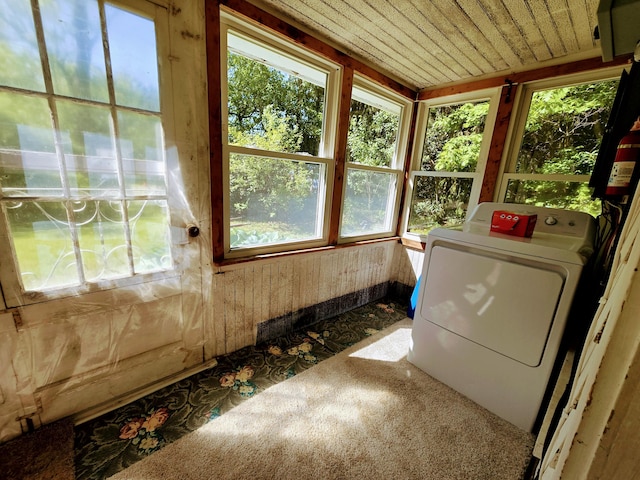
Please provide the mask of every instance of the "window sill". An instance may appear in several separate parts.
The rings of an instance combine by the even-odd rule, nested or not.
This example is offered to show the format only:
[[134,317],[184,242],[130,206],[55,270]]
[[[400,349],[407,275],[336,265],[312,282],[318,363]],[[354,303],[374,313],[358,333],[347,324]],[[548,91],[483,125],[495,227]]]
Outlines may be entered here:
[[400,240],[403,246],[413,249],[423,251],[425,250],[426,242],[423,242],[416,240],[404,237],[403,236]]
[[256,255],[238,258],[232,258],[213,263],[214,268],[220,268],[243,264],[252,262],[285,258],[298,255],[325,252],[330,252],[335,250],[379,243],[392,242],[401,242],[400,236],[392,236],[379,239],[364,240],[355,242],[346,243],[330,246],[317,247],[281,252]]

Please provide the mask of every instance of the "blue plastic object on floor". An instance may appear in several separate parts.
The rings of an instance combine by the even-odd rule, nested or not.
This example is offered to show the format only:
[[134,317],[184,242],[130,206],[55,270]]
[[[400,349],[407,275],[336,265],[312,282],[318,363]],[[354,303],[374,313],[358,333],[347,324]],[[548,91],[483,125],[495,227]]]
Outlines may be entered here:
[[410,303],[407,310],[407,315],[408,317],[413,319],[418,299],[420,285],[421,281],[421,277],[418,277],[418,279],[413,291],[410,299]]

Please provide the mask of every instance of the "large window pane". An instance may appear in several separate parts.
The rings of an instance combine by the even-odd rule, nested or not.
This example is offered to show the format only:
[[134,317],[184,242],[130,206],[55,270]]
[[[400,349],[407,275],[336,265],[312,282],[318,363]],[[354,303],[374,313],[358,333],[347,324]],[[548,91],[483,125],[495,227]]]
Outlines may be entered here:
[[600,201],[591,199],[591,190],[586,183],[566,181],[543,181],[533,180],[529,181],[517,180],[509,180],[505,198],[505,202],[512,203],[527,204],[547,207],[583,211],[597,217],[601,212]]
[[[152,20],[95,0],[82,0],[26,2],[21,0],[1,15],[0,23],[10,21],[24,26],[24,40],[14,42],[24,56],[24,65],[35,80],[18,86],[31,91],[21,95],[4,86],[12,84],[14,76],[0,77],[0,206],[9,226],[11,246],[24,290],[29,291],[73,286],[172,268],[163,130],[160,114],[158,68],[154,24]],[[41,64],[48,62],[52,81],[43,93]],[[33,21],[30,9],[33,5],[41,7],[35,18],[42,18],[42,24]],[[2,30],[0,42],[12,40],[13,32]],[[10,65],[13,53],[7,53],[0,61]],[[39,50],[32,36],[45,39]],[[113,77],[106,77],[106,64],[111,65]],[[107,94],[112,89],[116,96]]]
[[[396,106],[396,111],[390,111],[375,105],[352,99],[350,111],[350,121],[348,139],[348,161],[372,166],[391,167],[395,153],[400,119],[400,106]],[[354,87],[354,96],[359,93],[364,97],[362,90]]]
[[316,163],[268,158],[250,155],[232,154],[230,158],[230,242],[231,248],[266,245],[283,242],[301,241],[319,237],[320,215],[320,185],[324,182],[323,166]]
[[119,141],[124,170],[126,191],[127,195],[166,195],[166,186],[165,167],[161,119],[155,116],[123,111],[118,111]]
[[159,87],[154,22],[110,5],[105,5],[110,49],[111,64],[116,101],[119,105],[123,105],[155,111],[160,111]]
[[522,140],[506,175],[516,173],[520,178],[515,179],[507,176],[503,185],[504,201],[583,211],[597,216],[600,212],[599,202],[591,200],[591,193],[586,180],[576,179],[576,174],[587,178],[591,174],[617,89],[618,79],[541,89],[536,89],[534,84],[525,90],[530,97],[529,108],[524,122]]
[[222,45],[226,48],[221,52],[228,64],[222,91],[227,94],[226,107],[227,133],[223,153],[227,172],[225,213],[228,229],[225,235],[225,255],[236,258],[246,252],[254,253],[283,251],[287,249],[321,245],[329,231],[325,224],[329,171],[333,166],[333,150],[337,98],[327,99],[328,91],[337,96],[336,81],[339,67],[285,39],[267,32],[262,32],[223,12]]
[[134,268],[137,274],[163,270],[172,268],[172,261],[170,248],[169,227],[169,212],[167,200],[141,200],[128,202],[128,214],[131,234]]
[[58,109],[60,130],[71,192],[75,196],[119,196],[118,168],[112,131],[110,112],[108,108],[67,102],[58,102]]
[[417,162],[420,172],[416,172],[412,175],[413,187],[407,226],[407,232],[423,236],[435,227],[455,227],[464,223],[470,202],[477,203],[477,188],[473,199],[471,198],[474,182],[479,182],[481,177],[477,174],[491,101],[496,101],[495,95],[492,100],[476,100],[438,106],[431,106],[423,110],[425,117],[419,119],[426,124],[423,147]]
[[[366,83],[366,79],[356,78],[350,108],[350,120],[347,141],[347,154],[346,185],[343,203],[340,233],[340,237],[371,237],[389,233],[394,229],[396,214],[397,183],[401,173],[398,147],[401,121],[407,104],[391,96],[384,90]],[[363,165],[374,168],[357,167]]]
[[58,160],[56,154],[50,111],[46,99],[6,92],[0,92],[0,185],[4,196],[59,196],[63,194]]
[[348,168],[347,173],[347,188],[344,201],[341,231],[341,236],[356,236],[391,231],[391,220],[390,216],[395,198],[395,193],[397,174],[393,174]]
[[421,160],[421,171],[472,172],[476,170],[489,104],[488,100],[479,102],[469,102],[452,105],[429,108],[426,131]]
[[0,0],[0,84],[30,90],[44,91],[44,83],[35,29],[29,0]]
[[64,2],[49,1],[40,3],[41,13],[54,90],[55,93],[72,97],[105,102],[109,99],[107,86],[106,71],[98,3],[94,0],[68,0]]
[[414,181],[414,188],[407,231],[417,234],[425,234],[435,227],[450,227],[460,225],[464,222],[468,206],[473,180],[472,178],[443,177],[429,176],[415,176]]
[[228,38],[229,45],[227,78],[228,84],[228,144],[281,152],[302,153],[318,155],[322,136],[325,90],[327,74],[319,70],[229,33]]
[[76,284],[79,280],[76,259],[74,253],[67,213],[64,204],[57,202],[32,202],[11,201],[3,203],[4,210],[13,241],[16,260],[19,267],[23,285],[26,290],[41,290]]
[[580,174],[589,175],[592,171],[605,127],[617,89],[618,80],[605,81],[574,86],[550,89],[533,92],[530,106],[515,168],[515,173],[538,174],[562,174],[571,175]]

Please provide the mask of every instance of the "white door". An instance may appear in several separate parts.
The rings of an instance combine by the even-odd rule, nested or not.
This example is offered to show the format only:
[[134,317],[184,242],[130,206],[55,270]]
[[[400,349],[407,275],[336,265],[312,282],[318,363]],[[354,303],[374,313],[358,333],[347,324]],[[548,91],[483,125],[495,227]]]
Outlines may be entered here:
[[[169,13],[170,5],[142,0],[61,0],[56,2],[12,0],[0,16],[3,67],[0,76],[0,274],[3,303],[13,316],[18,339],[11,335],[12,366],[22,405],[21,417],[35,416],[44,422],[91,407],[203,361],[203,296],[208,276],[203,273],[203,259],[210,257],[209,237],[208,162],[203,41],[196,44],[180,33],[189,28],[193,36],[204,36],[202,6],[185,6]],[[205,235],[189,237],[188,226],[198,226]]]

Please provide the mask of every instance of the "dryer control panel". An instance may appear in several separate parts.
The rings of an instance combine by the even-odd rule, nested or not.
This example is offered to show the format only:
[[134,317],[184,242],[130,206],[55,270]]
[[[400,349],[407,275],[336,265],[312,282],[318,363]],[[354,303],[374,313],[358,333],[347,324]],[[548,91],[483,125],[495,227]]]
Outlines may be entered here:
[[578,238],[588,241],[593,237],[595,225],[595,219],[587,213],[568,210],[517,204],[505,203],[483,202],[476,207],[466,225],[468,231],[490,230],[492,216],[494,211],[504,210],[525,215],[537,215],[537,221],[535,226],[534,233],[542,233],[566,236]]

